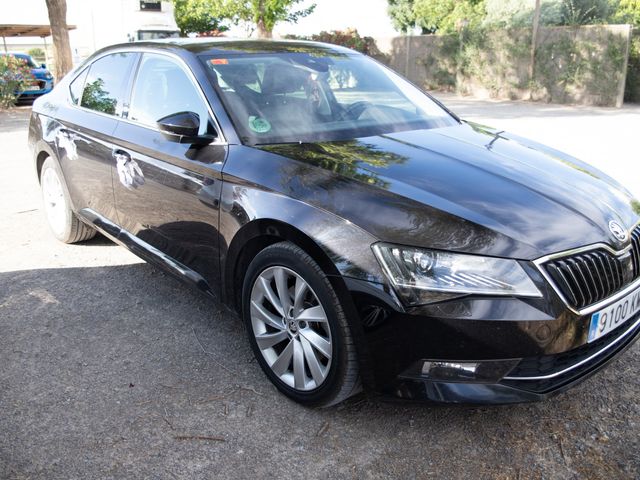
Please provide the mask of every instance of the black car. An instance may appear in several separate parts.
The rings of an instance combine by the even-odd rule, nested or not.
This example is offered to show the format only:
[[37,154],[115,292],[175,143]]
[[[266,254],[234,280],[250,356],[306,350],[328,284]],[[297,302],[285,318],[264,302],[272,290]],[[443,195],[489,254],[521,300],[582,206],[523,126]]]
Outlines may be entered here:
[[319,43],[185,39],[120,45],[100,50],[34,104],[28,136],[51,230],[60,241],[71,243],[90,239],[97,231],[236,309],[242,315],[257,361],[280,391],[303,404],[325,406],[340,402],[362,389],[387,395],[444,402],[506,403],[539,400],[565,389],[591,375],[632,344],[640,333],[640,205],[624,188],[603,173],[563,153],[505,132],[461,120],[437,101],[377,62],[348,49]]

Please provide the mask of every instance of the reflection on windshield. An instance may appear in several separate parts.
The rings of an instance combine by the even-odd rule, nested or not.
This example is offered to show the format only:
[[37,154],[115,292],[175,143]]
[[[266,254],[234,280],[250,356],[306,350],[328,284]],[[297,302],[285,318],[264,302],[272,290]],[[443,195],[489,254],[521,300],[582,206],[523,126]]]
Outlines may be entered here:
[[423,93],[394,73],[366,57],[359,55],[297,53],[250,55],[232,55],[204,58],[206,64],[214,73],[218,91],[245,143],[254,144],[267,144],[312,141],[336,141],[409,130],[443,127],[455,124],[456,120]]

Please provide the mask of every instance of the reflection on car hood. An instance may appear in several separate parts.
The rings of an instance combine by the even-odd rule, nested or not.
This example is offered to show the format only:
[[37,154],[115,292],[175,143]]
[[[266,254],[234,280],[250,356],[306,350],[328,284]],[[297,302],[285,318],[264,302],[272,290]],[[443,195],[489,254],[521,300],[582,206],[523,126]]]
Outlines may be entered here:
[[608,229],[611,219],[630,229],[639,220],[640,206],[625,189],[603,173],[565,154],[521,138],[474,124],[463,124],[458,126],[431,130],[401,132],[349,141],[308,144],[269,145],[259,148],[297,161],[289,173],[291,180],[285,193],[317,205],[361,226],[383,241],[521,258],[534,258],[550,253],[598,242],[606,242],[617,248],[621,247]]

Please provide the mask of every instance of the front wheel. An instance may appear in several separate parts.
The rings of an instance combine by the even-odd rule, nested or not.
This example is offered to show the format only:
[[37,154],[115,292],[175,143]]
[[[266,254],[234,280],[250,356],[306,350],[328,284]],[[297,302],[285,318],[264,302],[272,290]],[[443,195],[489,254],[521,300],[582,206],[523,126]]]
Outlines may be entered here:
[[243,286],[243,315],[250,342],[257,360],[266,374],[279,390],[297,402],[312,406],[329,406],[340,402],[359,391],[360,385],[355,347],[350,328],[331,283],[314,260],[300,248],[287,241],[269,246],[258,254],[249,266]]
[[41,188],[45,213],[50,229],[55,237],[59,240],[65,243],[74,243],[90,239],[95,236],[96,231],[79,220],[71,208],[70,203],[63,185],[63,178],[56,164],[53,159],[48,157],[43,164],[41,172]]

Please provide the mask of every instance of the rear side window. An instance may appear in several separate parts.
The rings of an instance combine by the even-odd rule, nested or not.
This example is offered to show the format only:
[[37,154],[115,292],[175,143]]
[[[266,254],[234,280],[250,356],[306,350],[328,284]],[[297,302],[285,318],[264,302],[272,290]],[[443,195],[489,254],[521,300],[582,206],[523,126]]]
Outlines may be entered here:
[[207,106],[196,87],[187,74],[175,61],[163,55],[145,53],[142,58],[134,85],[128,115],[129,119],[155,128],[158,120],[166,116],[180,112],[189,111],[198,114],[200,121],[200,134],[207,133],[209,118]]
[[125,92],[128,81],[128,76],[132,63],[137,55],[133,53],[115,53],[100,58],[91,65],[85,82],[81,100],[81,106],[96,111],[113,115],[120,115],[125,96]]
[[82,95],[83,90],[88,71],[90,69],[86,68],[72,81],[69,87],[71,99],[73,104],[78,104]]

